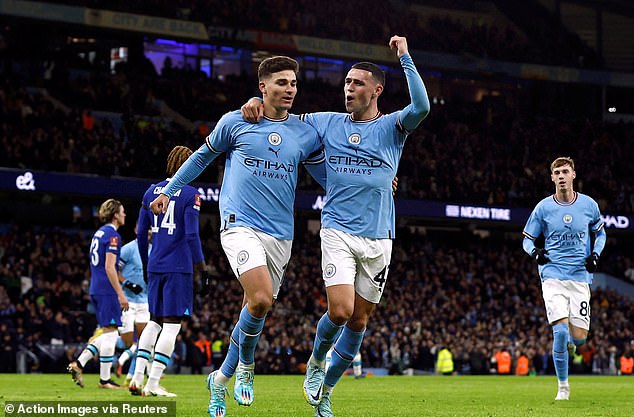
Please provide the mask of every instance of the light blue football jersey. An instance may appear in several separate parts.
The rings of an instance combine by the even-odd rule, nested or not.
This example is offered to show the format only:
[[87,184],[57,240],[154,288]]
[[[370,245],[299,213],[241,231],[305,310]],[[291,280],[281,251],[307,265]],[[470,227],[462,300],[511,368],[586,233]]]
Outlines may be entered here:
[[352,235],[373,238],[395,238],[395,210],[391,184],[396,174],[407,136],[419,125],[429,112],[430,106],[425,86],[409,54],[402,54],[399,59],[406,77],[411,101],[403,110],[385,115],[379,113],[370,120],[354,121],[350,114],[328,112],[303,115],[301,118],[315,129],[323,143],[326,159],[327,199],[322,212],[322,227],[340,230]]
[[[143,278],[143,270],[141,258],[138,248],[138,243],[136,239],[122,246],[119,261],[120,274],[128,281],[141,286],[143,290],[140,294],[135,294],[130,290],[128,288],[122,287],[125,294],[129,302],[140,303],[148,303],[147,292],[147,286]],[[151,245],[150,247],[148,254],[151,250]]]
[[372,238],[395,238],[395,210],[391,184],[397,170],[407,133],[400,125],[398,112],[385,115],[379,114],[371,120],[354,121],[349,114],[343,113],[324,112],[302,115],[302,119],[316,129],[323,142],[326,156],[327,199],[322,212],[322,227],[340,230],[356,236]]
[[284,240],[293,240],[293,211],[299,164],[315,164],[322,163],[324,158],[321,143],[314,129],[299,120],[297,115],[289,114],[286,118],[278,120],[264,118],[259,124],[252,124],[244,121],[239,110],[224,115],[199,149],[185,162],[162,192],[169,196],[173,195],[179,188],[193,180],[221,153],[226,153],[225,171],[220,194],[221,229],[239,226],[247,226]]
[[575,192],[575,196],[571,202],[567,203],[558,201],[555,195],[545,198],[536,205],[528,220],[523,232],[524,236],[533,241],[543,233],[545,240],[545,248],[548,252],[547,256],[551,261],[543,265],[539,265],[538,270],[541,280],[550,278],[564,280],[571,280],[588,283],[592,283],[592,274],[585,269],[585,260],[593,250],[600,255],[605,239],[595,242],[595,248],[592,247],[591,234],[597,234],[601,232],[604,226],[597,203],[589,196]]

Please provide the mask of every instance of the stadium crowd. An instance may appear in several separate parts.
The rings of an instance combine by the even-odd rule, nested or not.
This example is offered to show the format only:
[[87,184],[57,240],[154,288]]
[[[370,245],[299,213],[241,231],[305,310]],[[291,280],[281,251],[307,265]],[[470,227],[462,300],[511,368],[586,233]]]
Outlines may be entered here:
[[[534,28],[535,17],[544,20],[538,7],[531,5],[525,7],[524,13],[516,14],[503,18],[506,8],[491,22],[487,17],[497,14],[489,12],[496,7],[492,0],[488,11],[474,10],[473,2],[465,1],[446,2],[434,0],[421,0],[413,2],[402,2],[395,0],[368,2],[363,8],[352,2],[314,2],[307,0],[300,0],[289,3],[282,3],[278,0],[239,0],[228,3],[222,0],[170,1],[149,0],[130,2],[123,1],[71,0],[47,1],[53,3],[62,3],[93,8],[147,14],[176,19],[191,20],[217,27],[231,27],[238,31],[244,29],[256,29],[276,33],[314,36],[318,33],[324,38],[384,45],[385,39],[397,32],[406,37],[421,50],[516,62],[528,62],[595,68],[600,67],[600,61],[593,52],[580,41],[578,36],[570,33],[552,17],[548,16],[553,21]],[[519,31],[518,27],[531,28],[528,36]],[[434,8],[421,10],[416,6],[426,6]],[[508,19],[518,19],[515,23]]]
[[[433,373],[437,352],[446,347],[453,353],[456,372],[464,374],[487,374],[497,366],[492,361],[498,351],[505,348],[514,360],[522,353],[529,355],[531,368],[536,374],[553,373],[549,335],[535,265],[521,250],[519,240],[504,241],[461,235],[459,239],[444,235],[422,236],[401,228],[394,252],[385,294],[361,349],[365,367],[387,368],[393,373],[400,373],[409,369]],[[33,371],[61,371],[97,326],[87,294],[89,269],[87,256],[90,232],[72,229],[44,228],[32,226],[4,226],[0,239],[0,329],[2,333],[0,372],[15,372],[16,353],[21,350],[33,351],[39,362],[29,361]],[[292,256],[278,300],[268,318],[256,355],[257,373],[299,373],[311,352],[315,323],[325,308],[325,294],[321,280],[318,237],[299,226]],[[213,277],[210,296],[195,296],[195,312],[181,330],[173,360],[173,372],[180,372],[184,366],[201,373],[203,366],[218,367],[228,345],[229,331],[238,313],[242,291],[221,251],[216,232],[208,222],[201,229],[205,255]],[[616,373],[621,355],[632,355],[634,336],[630,319],[634,314],[634,302],[613,291],[596,289],[593,293],[591,335],[587,344],[578,352],[582,356],[573,370],[603,374]],[[59,355],[51,356],[49,346],[64,346]]]
[[[255,84],[241,74],[220,80],[189,69],[166,66],[158,74],[147,60],[136,66],[121,64],[113,75],[64,55],[45,68],[47,73],[38,83],[69,108],[23,87],[33,82],[6,71],[0,81],[0,166],[61,172],[132,176],[155,180],[162,177],[166,152],[177,144],[195,149],[224,111],[238,107],[255,92],[246,86]],[[506,349],[514,359],[525,353],[535,373],[553,373],[548,329],[534,264],[521,250],[520,241],[480,240],[465,234],[458,239],[432,235],[422,236],[400,229],[385,294],[361,349],[366,366],[387,368],[396,374],[408,369],[432,372],[438,351],[449,348],[459,373],[490,373],[497,352]],[[400,167],[398,197],[509,206],[529,207],[553,191],[546,174],[552,155],[568,154],[581,161],[577,190],[590,192],[605,212],[634,213],[633,154],[632,126],[571,118],[556,119],[540,114],[520,116],[517,108],[480,103],[450,103],[437,107],[410,139]],[[87,292],[89,229],[51,229],[28,225],[5,225],[0,234],[0,372],[15,372],[18,351],[30,351],[32,371],[61,371],[96,327]],[[378,12],[396,2],[383,2],[375,8],[357,8],[351,3],[336,3],[336,14],[322,3],[296,1],[277,8],[277,0],[223,2],[220,8],[215,0],[192,2],[132,2],[78,0],[61,3],[145,13],[148,3],[158,15],[242,28],[244,20],[257,29],[304,34],[320,33],[330,38],[382,43],[393,27],[413,27],[410,40],[423,49],[513,60],[530,56],[541,62],[540,51],[512,30],[477,24],[468,27],[448,17],[432,17],[424,28],[411,13]],[[256,358],[259,373],[299,373],[311,352],[315,321],[326,308],[318,252],[318,237],[304,230],[300,220],[292,258],[278,299],[268,318]],[[229,330],[237,315],[243,293],[220,249],[217,233],[209,222],[202,227],[203,247],[213,275],[211,296],[195,295],[196,312],[182,328],[173,360],[175,372],[186,366],[200,373],[203,366],[218,366],[228,344]],[[579,370],[601,374],[616,373],[619,356],[632,354],[634,302],[612,291],[596,289],[593,295],[591,337],[580,352]],[[316,80],[304,80],[293,112],[342,110],[341,88]],[[615,275],[634,279],[634,263],[629,252],[608,247],[600,267]],[[191,132],[161,116],[160,100],[191,120],[204,120],[199,129]],[[403,106],[398,89],[382,97],[382,111],[391,112]],[[212,166],[202,180],[217,183],[222,168]],[[98,111],[115,111],[121,118],[115,121],[94,117]],[[347,9],[368,24],[358,26],[346,21]],[[63,346],[61,356],[52,356],[43,346]],[[316,189],[317,185],[304,175],[299,187]],[[284,10],[287,15],[273,15],[254,11]]]
[[[565,154],[584,161],[577,186],[580,192],[590,191],[605,213],[634,213],[634,184],[629,173],[634,171],[634,159],[622,156],[634,154],[634,134],[629,125],[571,118],[564,120],[542,115],[522,116],[510,109],[483,103],[457,103],[438,106],[421,127],[411,135],[399,169],[400,186],[399,197],[477,204],[529,207],[552,191],[546,174],[552,155]],[[146,108],[130,108],[122,113],[118,128],[108,119],[98,120],[90,113],[95,110],[122,110],[122,108],[100,108],[98,103],[110,103],[99,94],[83,106],[72,107],[66,114],[40,95],[30,93],[5,79],[0,88],[0,124],[2,146],[8,151],[0,156],[0,166],[23,168],[28,154],[28,169],[53,171],[92,173],[108,176],[119,175],[147,178],[161,178],[162,170],[155,160],[165,160],[167,150],[179,143],[197,149],[212,124],[203,123],[202,130],[190,132],[177,124],[158,117],[142,117]],[[235,89],[245,94],[228,93],[237,85],[246,84],[238,77],[234,80],[206,79],[201,88],[224,93],[207,95],[211,103],[186,99],[192,106],[214,109],[213,117],[219,117],[223,109],[237,108],[250,95],[243,86]],[[340,108],[340,88],[317,81],[304,82],[295,109],[297,113]],[[395,96],[385,95],[383,111],[390,112],[403,106]],[[319,190],[318,186],[304,172],[299,187]],[[202,179],[209,182],[218,182],[218,169],[214,166]],[[79,101],[77,88],[69,88],[65,97],[72,103]],[[107,88],[107,84],[95,80],[88,83],[94,90]],[[140,83],[130,82],[129,87]]]

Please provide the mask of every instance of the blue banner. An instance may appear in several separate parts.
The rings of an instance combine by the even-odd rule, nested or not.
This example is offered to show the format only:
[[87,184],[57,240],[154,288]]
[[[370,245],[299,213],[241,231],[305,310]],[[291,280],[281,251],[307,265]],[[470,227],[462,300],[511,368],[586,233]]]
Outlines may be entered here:
[[[94,175],[55,173],[4,168],[0,168],[0,190],[15,190],[26,193],[38,191],[42,192],[68,194],[97,195],[105,198],[116,197],[128,197],[140,199],[152,181],[147,179],[120,177],[102,177]],[[524,225],[533,208],[513,208],[497,206],[483,206],[423,200],[396,199],[395,203],[397,216],[434,219],[477,221],[502,224]],[[297,209],[321,211],[326,201],[326,196],[313,192],[297,191],[295,205]],[[605,214],[603,217],[606,228],[615,229],[634,230],[634,216],[621,214]],[[219,200],[220,188],[219,184],[192,183],[198,190],[202,200],[216,204]]]

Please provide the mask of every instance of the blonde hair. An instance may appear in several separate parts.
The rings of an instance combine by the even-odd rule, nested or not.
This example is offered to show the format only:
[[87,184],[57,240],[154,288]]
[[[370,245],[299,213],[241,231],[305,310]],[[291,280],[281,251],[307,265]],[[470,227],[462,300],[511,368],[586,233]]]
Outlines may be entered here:
[[167,159],[167,165],[166,172],[169,177],[172,177],[177,171],[180,167],[189,157],[193,152],[188,147],[182,146],[175,146],[171,151]]
[[570,166],[573,172],[575,169],[574,160],[570,157],[558,157],[552,162],[550,166],[551,172],[556,168],[566,165],[570,165]]
[[111,221],[116,213],[118,213],[122,204],[120,201],[113,199],[109,199],[102,203],[99,209],[99,218],[101,222],[105,223]]

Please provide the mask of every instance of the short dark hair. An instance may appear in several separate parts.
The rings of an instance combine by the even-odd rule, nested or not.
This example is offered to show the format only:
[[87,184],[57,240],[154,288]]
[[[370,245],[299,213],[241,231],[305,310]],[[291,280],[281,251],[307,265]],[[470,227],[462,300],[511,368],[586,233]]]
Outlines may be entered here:
[[258,79],[261,80],[270,76],[274,73],[286,70],[292,70],[296,75],[299,71],[299,65],[297,61],[289,57],[285,56],[274,56],[265,59],[261,62],[258,68]]
[[384,86],[385,84],[385,72],[377,65],[373,63],[369,62],[360,62],[355,64],[350,68],[354,69],[358,69],[363,70],[370,72],[373,78],[380,84]]

